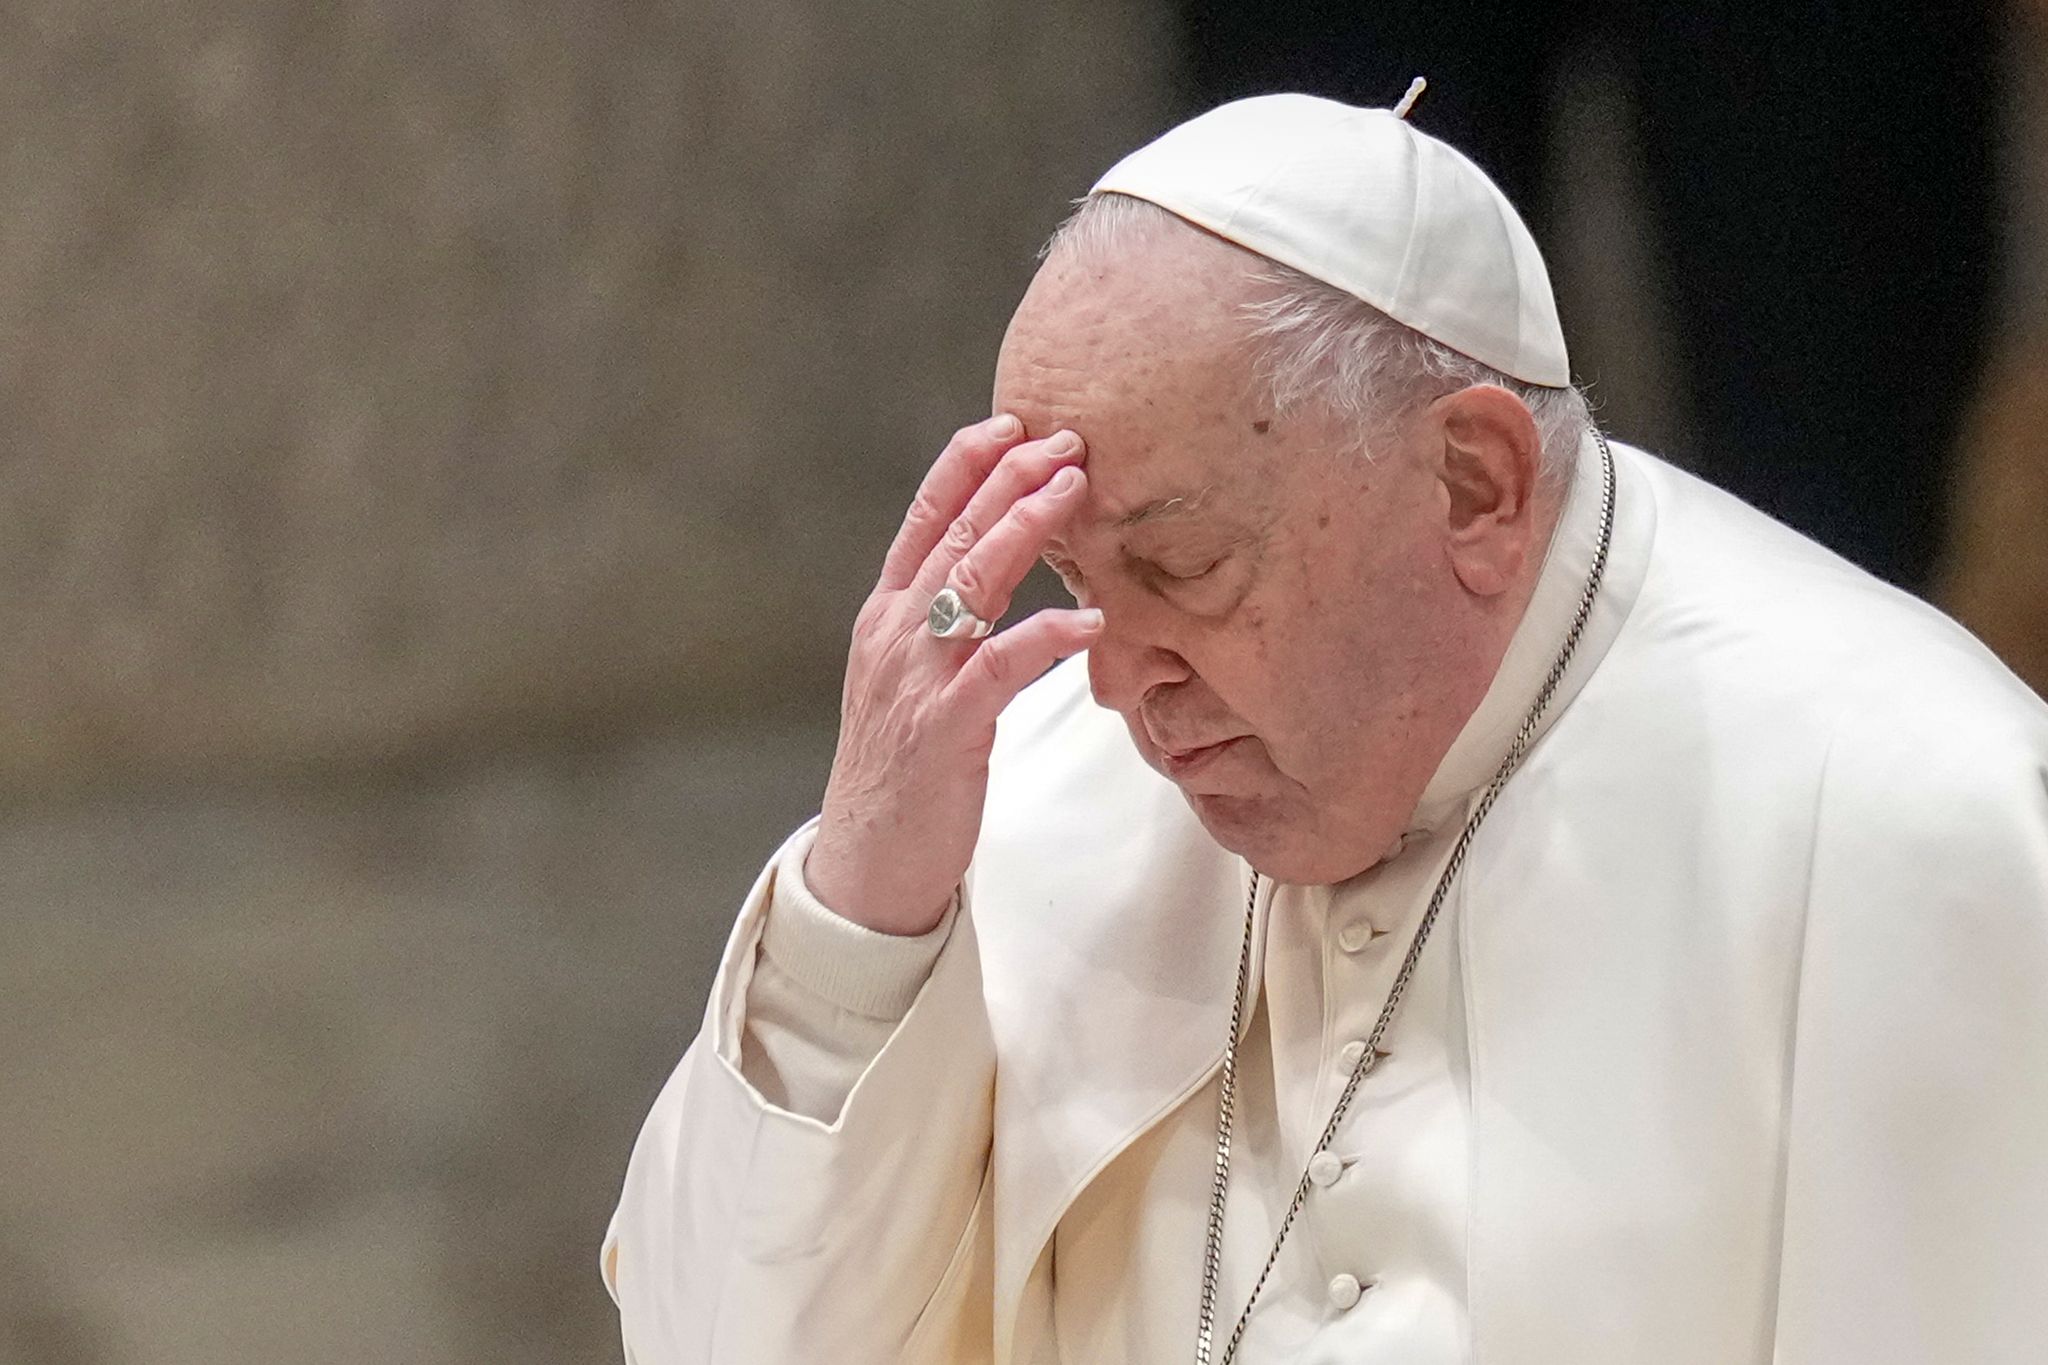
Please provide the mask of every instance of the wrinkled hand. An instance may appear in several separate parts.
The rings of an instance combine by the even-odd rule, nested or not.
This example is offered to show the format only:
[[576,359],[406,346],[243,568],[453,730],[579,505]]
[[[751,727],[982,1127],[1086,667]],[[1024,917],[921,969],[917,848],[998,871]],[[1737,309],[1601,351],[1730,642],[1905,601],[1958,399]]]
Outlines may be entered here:
[[957,431],[928,473],[889,551],[879,581],[856,620],[845,679],[839,742],[805,879],[813,894],[835,912],[869,928],[892,934],[926,933],[942,918],[973,854],[981,824],[997,716],[1013,697],[1054,662],[1085,649],[1102,628],[1098,611],[1047,609],[982,640],[941,640],[925,626],[930,600],[942,587],[953,586],[971,611],[990,622],[999,618],[1045,544],[1084,501],[1083,443],[1066,431],[1041,441],[1022,441],[1021,423],[1001,416]]

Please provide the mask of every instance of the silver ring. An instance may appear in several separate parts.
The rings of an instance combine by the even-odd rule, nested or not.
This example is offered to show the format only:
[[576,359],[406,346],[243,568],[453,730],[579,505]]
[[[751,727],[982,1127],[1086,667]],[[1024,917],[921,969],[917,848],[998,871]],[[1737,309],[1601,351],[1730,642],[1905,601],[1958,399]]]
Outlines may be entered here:
[[951,585],[941,589],[933,598],[928,609],[927,626],[932,635],[942,639],[979,639],[993,631],[993,623],[978,617],[968,609],[960,594]]

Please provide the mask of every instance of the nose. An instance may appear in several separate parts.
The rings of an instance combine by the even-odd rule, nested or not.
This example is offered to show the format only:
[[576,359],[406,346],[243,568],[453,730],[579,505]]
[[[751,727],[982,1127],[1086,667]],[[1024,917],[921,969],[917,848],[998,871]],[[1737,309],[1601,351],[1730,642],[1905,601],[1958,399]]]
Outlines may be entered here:
[[1090,688],[1098,705],[1129,715],[1154,688],[1186,681],[1193,671],[1181,655],[1119,623],[1116,613],[1106,613],[1103,631],[1087,652]]

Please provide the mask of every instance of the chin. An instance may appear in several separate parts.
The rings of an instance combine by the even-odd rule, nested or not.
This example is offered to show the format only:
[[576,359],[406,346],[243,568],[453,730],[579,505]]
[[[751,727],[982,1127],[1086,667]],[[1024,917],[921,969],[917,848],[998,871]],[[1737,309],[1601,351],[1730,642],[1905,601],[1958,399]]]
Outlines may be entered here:
[[1278,882],[1296,885],[1327,885],[1347,880],[1376,863],[1381,854],[1348,847],[1349,841],[1312,828],[1314,823],[1271,797],[1218,794],[1183,793],[1203,825],[1222,847],[1245,858],[1255,871]]

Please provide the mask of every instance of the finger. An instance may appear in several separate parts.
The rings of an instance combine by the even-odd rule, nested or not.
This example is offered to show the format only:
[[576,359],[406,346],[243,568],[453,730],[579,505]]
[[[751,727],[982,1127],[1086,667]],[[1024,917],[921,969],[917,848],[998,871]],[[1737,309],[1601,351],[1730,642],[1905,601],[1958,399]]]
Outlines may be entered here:
[[1055,532],[1071,521],[1084,499],[1086,479],[1082,469],[1070,466],[1057,471],[1046,485],[1014,504],[939,581],[926,584],[935,594],[941,586],[951,585],[975,614],[994,622],[1007,611],[1013,595]]
[[[1042,441],[1024,443],[1008,452],[932,550],[910,585],[921,591],[935,591],[948,580],[949,571],[1023,499],[1042,489],[1059,472],[1084,458],[1085,448],[1077,434],[1063,430]],[[983,605],[969,600],[979,613]]]
[[893,591],[908,584],[951,524],[959,516],[1005,454],[1024,435],[1021,421],[1009,414],[999,414],[984,422],[964,427],[957,431],[927,472],[886,557],[878,587]]
[[1103,613],[1097,608],[1078,609],[1045,609],[980,643],[945,689],[948,702],[960,708],[961,718],[975,725],[990,725],[1016,695],[1058,661],[1088,648],[1103,630]]

